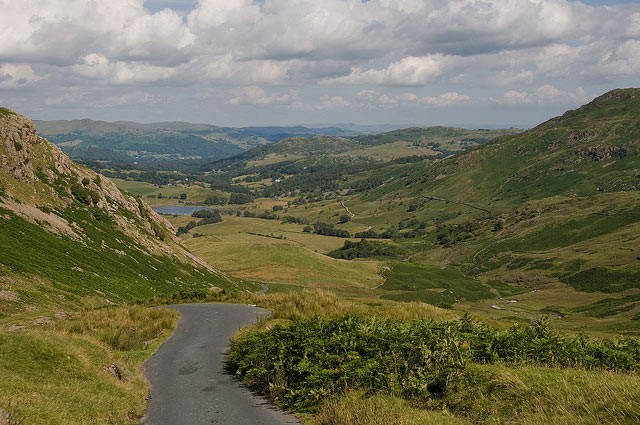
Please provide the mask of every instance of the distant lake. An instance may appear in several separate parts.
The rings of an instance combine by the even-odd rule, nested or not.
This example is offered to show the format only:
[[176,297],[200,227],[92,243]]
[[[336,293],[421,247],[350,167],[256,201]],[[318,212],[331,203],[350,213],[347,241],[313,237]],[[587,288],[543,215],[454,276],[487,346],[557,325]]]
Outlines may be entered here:
[[157,207],[152,209],[159,214],[172,215],[178,215],[191,216],[194,212],[199,210],[208,209],[208,206],[193,206],[177,205],[179,206],[175,206]]

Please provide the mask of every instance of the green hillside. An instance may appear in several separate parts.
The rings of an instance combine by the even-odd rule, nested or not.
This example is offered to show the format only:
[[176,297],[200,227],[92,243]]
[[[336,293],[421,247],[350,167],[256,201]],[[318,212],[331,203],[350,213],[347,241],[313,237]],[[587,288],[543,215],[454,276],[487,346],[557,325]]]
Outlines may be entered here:
[[291,163],[291,159],[306,162],[311,159],[317,161],[328,158],[342,159],[363,158],[381,162],[413,156],[425,156],[434,157],[462,151],[490,141],[501,135],[519,133],[516,129],[502,130],[470,130],[447,127],[428,127],[424,128],[411,128],[376,134],[364,135],[348,138],[331,137],[318,135],[312,138],[292,137],[273,144],[259,147],[219,163],[227,166],[243,161],[248,168],[279,163]]
[[226,276],[187,251],[175,236],[175,230],[140,199],[120,191],[110,180],[74,163],[55,146],[37,135],[33,123],[7,109],[0,109],[0,327],[0,423],[23,423],[36,424],[137,423],[145,410],[146,382],[142,374],[142,363],[174,327],[176,315],[167,311],[155,311],[130,303],[174,297],[181,298],[253,288]]
[[211,286],[233,286],[228,278],[203,263],[197,264],[173,236],[174,230],[140,200],[120,191],[112,182],[84,167],[75,164],[49,142],[37,136],[31,122],[6,110],[2,122],[2,155],[5,159],[0,172],[0,208],[3,225],[0,230],[3,241],[1,260],[3,275],[18,276],[38,276],[52,285],[81,297],[101,293],[112,301],[133,301],[171,292],[183,288],[204,287],[207,280]]
[[[526,309],[523,304],[501,305],[499,315],[508,316],[549,312],[565,318],[580,313],[603,319],[590,324],[596,327],[622,330],[639,329],[640,306],[632,294],[640,289],[639,269],[640,201],[638,197],[640,130],[636,121],[640,108],[640,89],[615,90],[574,111],[570,111],[520,135],[508,136],[443,161],[409,164],[376,171],[383,184],[350,200],[351,211],[364,223],[369,222],[380,230],[410,219],[426,225],[427,232],[412,259],[429,263],[448,263],[470,275],[479,278],[505,296],[499,288],[503,285],[514,285],[536,293],[517,300],[532,299]],[[408,247],[416,246],[415,239],[397,241]],[[583,293],[602,294],[598,301]]]

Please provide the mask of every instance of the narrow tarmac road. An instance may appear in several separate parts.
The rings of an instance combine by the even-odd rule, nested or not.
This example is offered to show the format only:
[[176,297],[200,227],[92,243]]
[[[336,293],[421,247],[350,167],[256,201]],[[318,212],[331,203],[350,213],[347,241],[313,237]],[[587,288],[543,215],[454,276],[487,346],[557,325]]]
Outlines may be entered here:
[[280,411],[263,398],[252,394],[224,370],[224,361],[230,337],[242,326],[256,320],[259,316],[267,314],[266,310],[248,306],[229,304],[186,304],[169,306],[179,311],[182,316],[175,332],[145,364],[145,373],[151,384],[151,398],[147,413],[141,423],[149,425],[191,425],[224,424],[242,425],[299,424],[297,419]]

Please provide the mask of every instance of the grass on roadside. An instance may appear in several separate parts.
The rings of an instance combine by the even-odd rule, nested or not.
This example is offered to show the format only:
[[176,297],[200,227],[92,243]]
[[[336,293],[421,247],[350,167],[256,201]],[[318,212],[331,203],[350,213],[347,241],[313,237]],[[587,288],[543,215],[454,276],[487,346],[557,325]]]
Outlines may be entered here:
[[316,418],[318,425],[386,425],[390,424],[401,425],[455,425],[468,423],[463,420],[455,417],[445,412],[430,411],[414,407],[401,398],[378,394],[369,397],[364,391],[350,391],[341,397],[333,399],[326,403]]
[[10,413],[15,424],[45,425],[52,424],[137,424],[146,410],[147,386],[142,367],[144,361],[170,333],[177,321],[177,314],[169,310],[153,310],[140,306],[128,306],[97,309],[71,315],[67,320],[59,319],[48,325],[33,327],[18,331],[0,333],[0,382],[4,382],[0,389],[0,408]]

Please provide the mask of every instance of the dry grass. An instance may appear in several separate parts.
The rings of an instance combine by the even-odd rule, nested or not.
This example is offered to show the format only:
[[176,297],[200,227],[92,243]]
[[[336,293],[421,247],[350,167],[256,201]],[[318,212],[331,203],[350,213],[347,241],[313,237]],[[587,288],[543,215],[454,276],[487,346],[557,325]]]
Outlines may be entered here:
[[527,400],[526,409],[518,420],[524,425],[541,425],[551,423],[562,425],[582,424],[587,425],[612,424],[619,425],[640,423],[640,378],[636,375],[628,375],[604,372],[567,371],[563,373],[556,371],[531,371],[525,379],[529,382],[537,382],[536,394],[531,399]]
[[362,392],[350,392],[339,398],[329,401],[317,416],[316,420],[319,425],[429,425],[455,425],[469,423],[443,412],[430,411],[414,408],[402,399],[388,396],[378,395],[368,397]]
[[178,314],[172,310],[162,309],[151,309],[141,306],[127,306],[115,308],[106,308],[91,310],[78,314],[72,321],[58,322],[55,329],[72,334],[89,335],[108,345],[112,349],[122,351],[138,350],[147,348],[154,340],[170,333],[177,321]]
[[373,316],[403,320],[446,320],[456,317],[455,313],[427,304],[418,302],[402,303],[387,301],[372,300],[368,303],[364,300],[352,301],[342,298],[330,291],[319,289],[308,289],[300,292],[293,292],[255,295],[244,295],[240,301],[254,303],[272,311],[271,319],[278,320],[291,320],[306,319],[314,317],[328,317],[349,314],[354,315]]
[[[47,326],[34,326],[21,331],[0,333],[0,407],[13,415],[14,423],[35,425],[136,424],[145,411],[148,394],[147,382],[143,374],[143,363],[169,333],[177,320],[176,313],[166,310],[152,310],[137,306],[104,308],[75,314],[68,320],[58,320]],[[120,377],[115,373],[112,365],[116,365]]]

